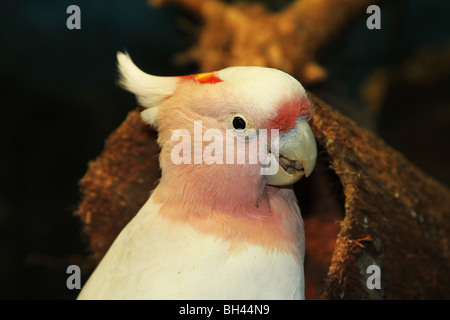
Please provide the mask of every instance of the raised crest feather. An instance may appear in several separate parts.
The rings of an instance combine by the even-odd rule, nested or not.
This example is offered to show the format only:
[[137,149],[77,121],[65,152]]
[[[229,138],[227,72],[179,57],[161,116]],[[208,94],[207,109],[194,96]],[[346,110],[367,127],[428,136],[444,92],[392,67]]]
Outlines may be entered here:
[[142,116],[145,121],[153,125],[155,120],[154,117],[157,111],[155,107],[169,96],[172,95],[180,79],[179,77],[164,77],[151,75],[144,72],[135,65],[128,54],[129,53],[118,52],[117,55],[118,67],[120,75],[119,83],[122,87],[136,96],[139,105],[150,109],[143,112]]

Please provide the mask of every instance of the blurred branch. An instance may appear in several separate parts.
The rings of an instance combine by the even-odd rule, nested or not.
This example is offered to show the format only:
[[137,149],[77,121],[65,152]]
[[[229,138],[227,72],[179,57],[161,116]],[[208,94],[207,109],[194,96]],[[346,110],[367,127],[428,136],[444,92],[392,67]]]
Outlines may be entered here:
[[326,71],[317,63],[317,56],[320,50],[335,40],[354,19],[363,15],[367,6],[379,1],[360,0],[356,1],[344,0],[297,0],[280,12],[269,12],[262,4],[248,3],[227,4],[217,0],[199,0],[195,1],[179,0],[152,0],[152,5],[160,5],[168,2],[178,4],[201,18],[204,24],[199,34],[197,43],[178,60],[184,62],[194,62],[199,65],[201,71],[219,70],[225,67],[239,65],[252,65],[272,67],[282,70],[297,77],[303,84],[308,85],[323,81],[327,75]]

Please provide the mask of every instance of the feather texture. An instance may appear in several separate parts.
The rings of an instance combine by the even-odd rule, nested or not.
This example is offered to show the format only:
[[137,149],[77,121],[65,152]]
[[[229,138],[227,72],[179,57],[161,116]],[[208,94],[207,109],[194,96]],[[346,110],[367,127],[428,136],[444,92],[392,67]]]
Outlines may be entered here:
[[173,94],[177,84],[180,80],[178,77],[161,77],[148,74],[139,69],[133,62],[128,54],[120,52],[117,55],[118,67],[120,75],[119,84],[125,89],[135,94],[139,105],[148,108],[143,115],[143,119],[149,124],[155,126],[156,109],[157,105]]
[[303,265],[289,253],[276,251],[268,252],[258,245],[245,244],[245,250],[235,251],[233,239],[221,239],[201,232],[177,220],[167,219],[160,214],[162,207],[151,198],[121,233],[83,289],[78,299],[304,299]]

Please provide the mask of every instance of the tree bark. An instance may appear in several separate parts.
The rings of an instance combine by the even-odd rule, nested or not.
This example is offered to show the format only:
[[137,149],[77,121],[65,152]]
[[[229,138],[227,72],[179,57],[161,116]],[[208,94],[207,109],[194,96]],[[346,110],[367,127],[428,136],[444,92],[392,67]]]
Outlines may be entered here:
[[[398,152],[391,148],[375,135],[359,126],[311,95],[312,101],[316,106],[312,122],[312,128],[319,143],[323,146],[329,156],[331,168],[335,171],[341,182],[345,198],[345,218],[342,222],[324,291],[323,297],[329,299],[437,299],[450,298],[450,253],[449,246],[450,224],[450,190],[425,174]],[[366,273],[368,265],[377,264],[381,269],[381,290],[367,288],[366,279],[371,275]]]

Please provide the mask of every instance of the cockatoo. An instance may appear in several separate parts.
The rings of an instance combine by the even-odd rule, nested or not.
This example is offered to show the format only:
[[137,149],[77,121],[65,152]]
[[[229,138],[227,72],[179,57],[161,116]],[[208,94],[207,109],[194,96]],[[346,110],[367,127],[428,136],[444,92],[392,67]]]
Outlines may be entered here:
[[[309,176],[315,165],[317,153],[314,135],[308,123],[311,113],[305,90],[297,80],[282,71],[261,67],[230,67],[215,72],[179,77],[162,77],[146,74],[134,65],[128,54],[119,52],[117,56],[121,85],[136,96],[139,105],[145,108],[141,115],[144,121],[158,130],[158,143],[161,148],[159,159],[162,173],[159,183],[141,209],[120,233],[79,294],[78,299],[304,299],[304,233],[302,217],[291,185],[304,176]],[[255,150],[263,156],[255,157]],[[270,166],[275,169],[262,172]],[[232,143],[241,146],[232,148]]]

